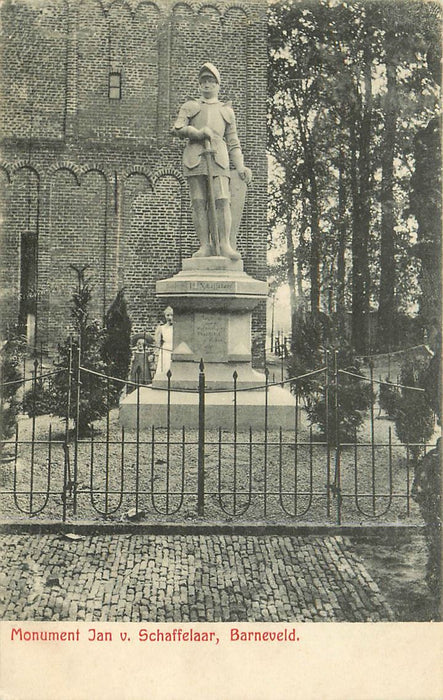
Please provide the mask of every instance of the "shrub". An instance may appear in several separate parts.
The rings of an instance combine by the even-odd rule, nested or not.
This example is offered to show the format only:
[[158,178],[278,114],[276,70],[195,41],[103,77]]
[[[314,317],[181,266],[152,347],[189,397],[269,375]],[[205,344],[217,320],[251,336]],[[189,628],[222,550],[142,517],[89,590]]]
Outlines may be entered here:
[[[102,347],[104,333],[97,321],[90,321],[88,309],[92,294],[91,286],[89,280],[84,277],[85,267],[80,269],[74,268],[78,276],[78,288],[73,292],[71,314],[74,321],[77,336],[74,340],[67,338],[64,343],[58,346],[60,359],[55,365],[55,369],[62,371],[53,376],[52,393],[53,412],[61,416],[65,416],[67,409],[67,398],[69,383],[68,371],[70,354],[72,349],[72,379],[76,379],[78,372],[78,350],[80,341],[80,364],[82,368],[103,374],[106,373],[106,366],[102,358]],[[79,435],[85,435],[89,433],[93,422],[106,414],[108,407],[106,382],[102,377],[86,372],[82,372],[79,408],[79,421],[77,426]],[[71,383],[72,391],[72,398],[70,410],[70,417],[77,421],[76,410],[75,381]]]
[[[335,443],[337,435],[336,413],[336,391],[333,362],[332,358],[336,347],[338,368],[345,368],[359,374],[361,369],[354,352],[348,343],[341,338],[334,338],[326,317],[316,318],[309,316],[298,324],[292,347],[292,355],[288,362],[288,369],[292,378],[324,366],[324,346],[328,345],[330,358],[328,379],[329,387],[328,405],[329,409],[327,414],[325,392],[326,374],[324,373],[292,383],[292,391],[297,390],[304,399],[310,423],[316,425],[326,434],[326,424],[328,418],[328,438],[331,443]],[[338,398],[340,440],[351,440],[364,421],[365,413],[370,404],[371,396],[370,386],[366,381],[346,375],[340,375]]]
[[441,349],[441,337],[439,337],[436,343],[435,352],[429,363],[429,365],[423,376],[423,383],[427,400],[431,408],[437,416],[440,421],[441,417],[442,393]]
[[379,404],[381,409],[391,418],[395,418],[398,408],[400,400],[400,393],[396,386],[390,382],[386,376],[385,380],[386,384],[381,384],[379,388]]
[[43,383],[43,381],[37,379],[34,386],[31,387],[24,395],[22,404],[23,412],[28,414],[29,417],[41,415],[45,415],[52,412],[54,405],[53,392],[51,386]]
[[[307,316],[306,318],[299,321],[293,336],[293,341],[291,347],[291,354],[287,361],[287,369],[290,377],[294,377],[302,375],[308,372],[320,368],[324,363],[324,356],[323,345],[326,341],[324,328],[320,322],[311,316]],[[308,378],[292,384],[293,391],[297,390],[302,397],[306,400],[314,393],[318,391],[318,378]]]
[[[348,375],[340,374],[338,385],[338,400],[333,366],[329,367],[329,379],[328,414],[326,410],[326,398],[324,390],[308,398],[307,405],[307,411],[311,423],[317,425],[325,435],[326,433],[326,416],[328,420],[328,439],[331,445],[336,443],[338,431],[340,441],[352,441],[363,423],[371,401],[371,387],[368,382]],[[351,347],[343,343],[337,354],[337,362],[338,368],[344,368],[356,374],[361,373],[361,367],[355,356]],[[337,423],[337,407],[338,411],[338,426]]]
[[1,389],[2,393],[1,399],[0,418],[0,441],[6,440],[13,435],[16,422],[16,418],[20,408],[19,402],[17,398],[17,392],[20,387],[20,381],[22,377],[19,367],[21,358],[26,348],[26,340],[21,336],[17,334],[12,334],[10,338],[4,342],[0,355],[0,381],[2,385]]
[[[434,414],[424,391],[402,388],[395,416],[395,425],[396,433],[400,441],[404,443],[420,443],[430,439],[434,433],[435,423]],[[406,359],[401,368],[400,383],[405,386],[411,387],[424,388],[428,366],[421,360],[414,363]],[[415,446],[410,449],[416,459],[420,452],[420,446]]]
[[438,608],[438,600],[441,594],[441,476],[440,468],[441,462],[441,440],[439,440],[436,449],[425,455],[416,465],[412,493],[414,500],[418,503],[423,519],[426,523],[425,534],[428,550],[427,573],[426,578],[428,586],[436,601],[436,608]]
[[[102,350],[102,358],[106,366],[107,374],[125,380],[128,378],[131,360],[131,322],[128,314],[126,301],[124,297],[124,291],[123,289],[118,292],[116,297],[106,313],[103,343]],[[123,384],[115,383],[115,389],[113,392],[113,403],[117,400]]]
[[[425,534],[428,550],[427,573],[427,582],[430,590],[434,597],[437,610],[441,591],[441,529],[442,525],[441,512],[441,438],[437,444],[437,449],[431,451],[416,464],[412,493],[413,497],[417,502],[426,525]],[[441,419],[441,341],[439,337],[435,353],[423,375],[425,392],[424,397],[430,408]]]

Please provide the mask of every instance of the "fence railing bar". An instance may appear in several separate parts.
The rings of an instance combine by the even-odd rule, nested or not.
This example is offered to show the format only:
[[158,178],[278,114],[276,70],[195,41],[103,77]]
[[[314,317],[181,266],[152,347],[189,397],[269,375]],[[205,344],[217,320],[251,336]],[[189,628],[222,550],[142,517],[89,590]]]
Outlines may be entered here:
[[[305,378],[316,375],[324,371],[326,367],[323,367],[298,376],[289,378],[283,381],[271,382],[250,387],[242,387],[237,389],[238,392],[261,390],[275,386],[280,386],[292,383]],[[108,378],[112,381],[123,383],[129,386],[152,388],[152,384],[137,383],[111,376],[91,370],[87,368],[81,367],[81,371],[104,378]],[[171,392],[180,393],[193,393],[198,394],[198,388],[194,389],[190,388],[171,387]],[[205,388],[205,394],[226,393],[232,393],[234,388],[222,389],[215,389]],[[155,387],[155,391],[168,391],[168,387]]]
[[394,351],[390,351],[385,353],[381,353],[368,355],[357,355],[358,359],[372,359],[380,357],[387,357],[389,358],[394,355],[403,354],[412,350],[423,348],[430,349],[424,344],[418,344],[420,345],[413,346],[406,348]]
[[[196,490],[183,490],[169,490],[170,496],[196,496]],[[286,496],[293,497],[293,490],[278,490],[268,489],[266,493],[270,496],[279,496],[281,493]],[[326,494],[324,489],[312,491],[313,497],[320,498],[326,500]],[[35,496],[46,496],[49,490],[37,488],[33,491]],[[363,498],[372,499],[372,490],[359,492],[359,498]],[[391,494],[389,490],[384,490],[377,493],[377,498],[390,498]],[[220,490],[205,489],[206,496],[219,496]],[[342,497],[350,498],[355,500],[355,491],[349,492],[343,489]],[[405,493],[392,491],[392,498],[402,499],[405,500]],[[18,495],[26,496],[30,493],[28,489],[17,488],[15,492]],[[299,496],[311,496],[311,490],[298,489]],[[49,492],[49,496],[59,496],[60,492],[58,488],[52,487]],[[120,496],[121,490],[117,488],[109,488],[109,495],[116,495]],[[251,496],[260,496],[264,495],[264,490],[258,489],[251,491]],[[0,492],[0,496],[13,495],[14,492],[13,488],[9,490],[5,489]],[[135,490],[124,489],[123,496],[135,496]],[[151,489],[139,489],[140,496],[151,495]],[[94,489],[94,495],[105,495],[105,489]],[[224,495],[233,495],[233,490],[224,489],[220,492]],[[237,494],[247,495],[250,490],[237,490]],[[166,490],[158,490],[155,495],[166,495]],[[89,486],[86,490],[80,489],[78,493],[89,493]],[[22,510],[24,514],[29,512]],[[370,514],[366,517],[372,517]]]
[[[425,389],[418,387],[413,387],[405,385],[399,384],[398,381],[395,385],[391,382],[389,382],[378,380],[373,380],[373,383],[381,384],[395,388],[402,388],[406,389],[420,392],[424,393]],[[344,374],[350,376],[367,381],[371,381],[371,379],[364,375],[359,374],[340,369],[338,370],[340,374]]]
[[[17,379],[19,380],[14,380],[7,382],[0,383],[0,392],[3,387],[14,385],[17,384],[21,385],[33,381],[33,375],[32,377]],[[48,377],[55,376],[55,375],[63,373],[67,371],[66,369],[63,369],[55,371],[39,375],[38,378],[39,381]]]
[[[423,443],[410,443],[392,442],[391,445],[392,449],[396,448],[419,447],[423,447]],[[381,447],[389,447],[390,445],[389,441],[387,442],[376,442],[375,445],[376,448]],[[372,443],[368,442],[359,442],[357,439],[358,447],[372,447]],[[354,447],[355,442],[342,442],[340,447]],[[426,448],[436,448],[436,443],[432,444],[426,443]]]

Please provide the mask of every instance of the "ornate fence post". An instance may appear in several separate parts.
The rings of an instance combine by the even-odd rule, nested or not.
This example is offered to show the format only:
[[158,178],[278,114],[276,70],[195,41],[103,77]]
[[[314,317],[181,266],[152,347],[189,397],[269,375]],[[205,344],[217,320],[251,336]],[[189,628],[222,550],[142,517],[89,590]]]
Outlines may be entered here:
[[69,442],[69,428],[71,408],[72,380],[72,336],[70,336],[69,341],[68,370],[67,380],[68,380],[66,399],[65,437],[63,446],[64,452],[64,463],[63,486],[62,496],[63,514],[63,522],[66,522],[67,506],[67,495],[71,480],[70,465]]
[[205,377],[203,360],[201,358],[199,368],[199,381],[198,385],[199,401],[199,416],[198,439],[198,464],[197,487],[197,507],[198,515],[201,516],[204,514],[204,499],[205,477],[204,471],[205,449]]
[[267,497],[268,475],[268,412],[269,390],[269,369],[265,366],[265,395],[264,418],[264,459],[263,482],[264,493],[263,496],[264,516],[267,516]]
[[325,378],[325,435],[327,455],[326,456],[327,461],[326,465],[327,475],[327,516],[330,517],[331,485],[330,462],[330,446],[329,423],[329,407],[330,375],[329,356],[329,352],[326,347],[324,350]]
[[140,471],[140,383],[141,369],[139,365],[136,370],[136,446],[136,453],[135,476],[135,514],[138,518],[139,510],[139,493]]
[[172,373],[169,368],[167,372],[167,426],[166,449],[166,488],[165,486],[166,494],[166,512],[169,516],[169,498],[170,476],[170,452],[171,430],[171,381]]
[[372,510],[374,517],[376,512],[376,476],[375,453],[375,436],[374,413],[375,396],[374,387],[374,364],[371,357],[369,361],[370,377],[370,389],[371,393],[370,412],[371,449],[371,463],[372,485]]
[[341,526],[341,457],[340,434],[340,421],[339,398],[339,381],[338,358],[338,351],[334,350],[334,370],[335,392],[334,408],[335,414],[335,480],[334,489],[337,499],[337,524]]
[[[109,516],[108,515],[109,503],[109,482],[110,478],[109,469],[109,451],[110,429],[110,380],[108,376],[106,379],[106,433],[105,456],[105,517]],[[93,425],[91,429],[91,434],[93,434]]]
[[33,515],[33,500],[34,478],[35,450],[36,417],[36,403],[37,381],[38,361],[36,357],[33,364],[32,379],[32,422],[31,445],[30,482],[29,507],[29,514]]
[[233,386],[234,400],[233,404],[234,408],[233,419],[233,493],[233,512],[235,516],[237,513],[237,383],[238,375],[237,371],[234,371],[233,376]]
[[79,335],[78,341],[76,375],[76,401],[75,424],[75,430],[74,441],[75,439],[74,452],[73,479],[72,487],[73,485],[73,513],[75,516],[77,509],[77,493],[78,471],[78,454],[79,436],[80,414],[81,377],[81,340]]

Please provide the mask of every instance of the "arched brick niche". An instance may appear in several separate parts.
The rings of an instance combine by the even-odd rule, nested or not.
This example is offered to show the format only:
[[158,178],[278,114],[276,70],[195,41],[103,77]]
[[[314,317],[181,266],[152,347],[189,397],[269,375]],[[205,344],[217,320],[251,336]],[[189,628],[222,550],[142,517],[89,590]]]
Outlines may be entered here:
[[107,218],[106,209],[107,195],[106,180],[104,174],[95,170],[89,170],[78,177],[72,170],[61,168],[52,174],[50,186],[49,220],[50,238],[50,258],[48,284],[50,313],[48,323],[49,337],[63,338],[72,324],[69,313],[71,296],[77,280],[75,272],[70,268],[70,264],[81,266],[88,264],[89,268],[86,274],[91,280],[93,290],[90,308],[91,318],[102,320],[106,305],[104,292],[106,251],[105,247]]
[[[5,170],[0,170],[2,195],[0,199],[1,203],[1,228],[2,232],[1,245],[2,264],[0,271],[0,280],[2,319],[3,331],[7,325],[14,326],[18,323],[20,308],[25,312],[25,305],[36,300],[37,290],[37,262],[39,175],[33,168],[19,165],[11,171],[10,180]],[[32,260],[26,260],[32,248]]]
[[170,276],[179,270],[181,253],[183,184],[177,176],[167,173],[156,176],[153,182],[141,173],[131,173],[124,182],[123,209],[124,231],[122,245],[121,263],[123,267],[123,280],[134,330],[154,330],[160,310],[160,306],[154,297],[156,280]]

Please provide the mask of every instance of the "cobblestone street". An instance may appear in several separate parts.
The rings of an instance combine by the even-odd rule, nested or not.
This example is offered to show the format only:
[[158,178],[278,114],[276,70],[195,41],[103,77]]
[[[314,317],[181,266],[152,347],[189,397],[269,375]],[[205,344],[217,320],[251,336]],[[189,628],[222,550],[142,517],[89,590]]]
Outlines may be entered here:
[[61,535],[1,535],[0,540],[2,570],[0,582],[2,618],[8,620],[77,620],[174,622],[179,621],[249,621],[254,622],[305,621],[388,621],[394,619],[392,611],[346,537],[338,536],[275,536],[205,535],[193,536],[115,535],[87,536],[73,540]]

